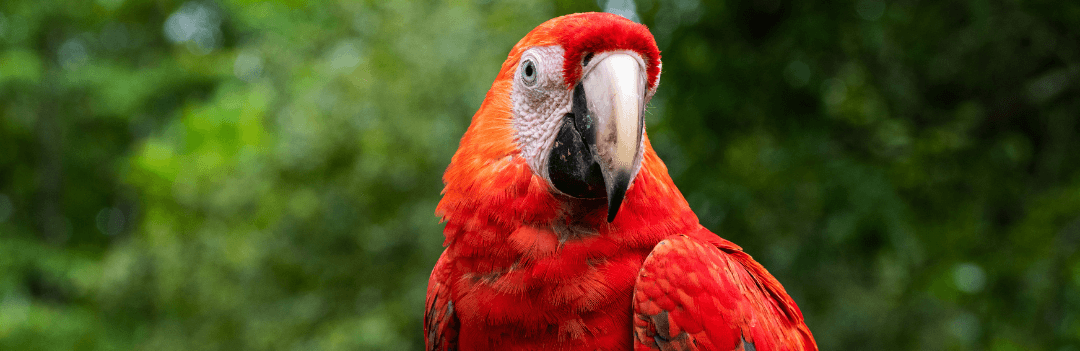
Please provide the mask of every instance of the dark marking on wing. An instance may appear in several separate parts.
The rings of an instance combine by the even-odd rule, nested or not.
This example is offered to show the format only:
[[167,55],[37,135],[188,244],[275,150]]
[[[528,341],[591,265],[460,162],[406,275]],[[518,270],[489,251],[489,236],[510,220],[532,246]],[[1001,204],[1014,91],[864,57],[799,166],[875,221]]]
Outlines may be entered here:
[[671,334],[670,323],[670,317],[667,311],[662,311],[654,315],[648,316],[647,319],[656,330],[650,330],[651,337],[654,343],[655,349],[663,351],[685,351],[696,350],[696,340],[692,339],[688,333],[681,331],[674,335]]
[[458,347],[457,340],[460,323],[457,317],[454,303],[451,298],[450,287],[447,283],[451,276],[448,262],[445,251],[433,270],[428,286],[426,310],[424,316],[424,327],[426,350],[431,351],[456,351]]
[[453,301],[447,301],[445,308],[441,314],[436,305],[440,302],[437,296],[428,308],[425,314],[426,339],[429,350],[452,351],[457,351],[456,336],[456,332],[458,328],[458,321],[455,313]]
[[670,341],[671,337],[670,332],[669,316],[667,311],[663,311],[650,317],[656,329],[656,336],[653,337],[665,341]]
[[756,351],[756,348],[753,342],[750,342],[745,339],[745,337],[741,337],[741,344],[740,348],[744,351]]

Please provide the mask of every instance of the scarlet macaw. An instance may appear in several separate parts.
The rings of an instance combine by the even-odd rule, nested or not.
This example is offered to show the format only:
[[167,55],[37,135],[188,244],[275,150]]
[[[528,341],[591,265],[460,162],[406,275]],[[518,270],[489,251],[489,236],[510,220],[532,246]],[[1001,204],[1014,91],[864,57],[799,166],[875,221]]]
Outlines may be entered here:
[[444,176],[445,188],[436,212],[445,221],[445,250],[437,262],[429,281],[425,318],[427,350],[814,350],[818,349],[798,307],[775,278],[736,245],[702,227],[651,146],[644,129],[644,108],[657,89],[661,68],[660,53],[647,27],[607,13],[583,13],[554,18],[535,28],[514,46],[462,140]]

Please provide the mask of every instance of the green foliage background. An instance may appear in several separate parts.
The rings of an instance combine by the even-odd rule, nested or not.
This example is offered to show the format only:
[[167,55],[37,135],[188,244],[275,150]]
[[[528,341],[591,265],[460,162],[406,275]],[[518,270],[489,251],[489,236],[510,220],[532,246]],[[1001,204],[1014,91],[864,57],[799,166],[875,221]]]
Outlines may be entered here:
[[780,280],[798,303],[823,350],[1080,350],[1080,3],[1069,1],[956,1],[868,0],[817,2],[778,0],[505,1],[297,0],[282,1],[118,0],[74,1],[7,0],[0,3],[0,350],[421,350],[423,301],[428,273],[441,250],[441,227],[433,213],[441,188],[441,173],[511,46],[532,27],[559,14],[607,9],[635,17],[652,28],[662,50],[665,71],[647,117],[650,138],[705,225],[745,248]]

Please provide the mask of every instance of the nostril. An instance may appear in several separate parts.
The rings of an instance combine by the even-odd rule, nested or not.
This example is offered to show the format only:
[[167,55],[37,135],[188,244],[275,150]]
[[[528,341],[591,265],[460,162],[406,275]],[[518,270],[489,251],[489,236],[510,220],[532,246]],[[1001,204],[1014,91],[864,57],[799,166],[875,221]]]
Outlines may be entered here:
[[594,53],[589,52],[591,53],[587,53],[584,57],[582,63],[583,66],[587,66],[593,57],[594,55]]

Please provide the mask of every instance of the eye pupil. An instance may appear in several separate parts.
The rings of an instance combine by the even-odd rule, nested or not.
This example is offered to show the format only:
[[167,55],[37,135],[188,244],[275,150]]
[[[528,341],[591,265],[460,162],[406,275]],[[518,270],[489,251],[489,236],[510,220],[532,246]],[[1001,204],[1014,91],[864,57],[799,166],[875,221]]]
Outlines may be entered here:
[[522,62],[522,68],[521,72],[522,76],[522,80],[526,85],[531,86],[536,83],[538,74],[537,69],[533,60],[529,59]]

